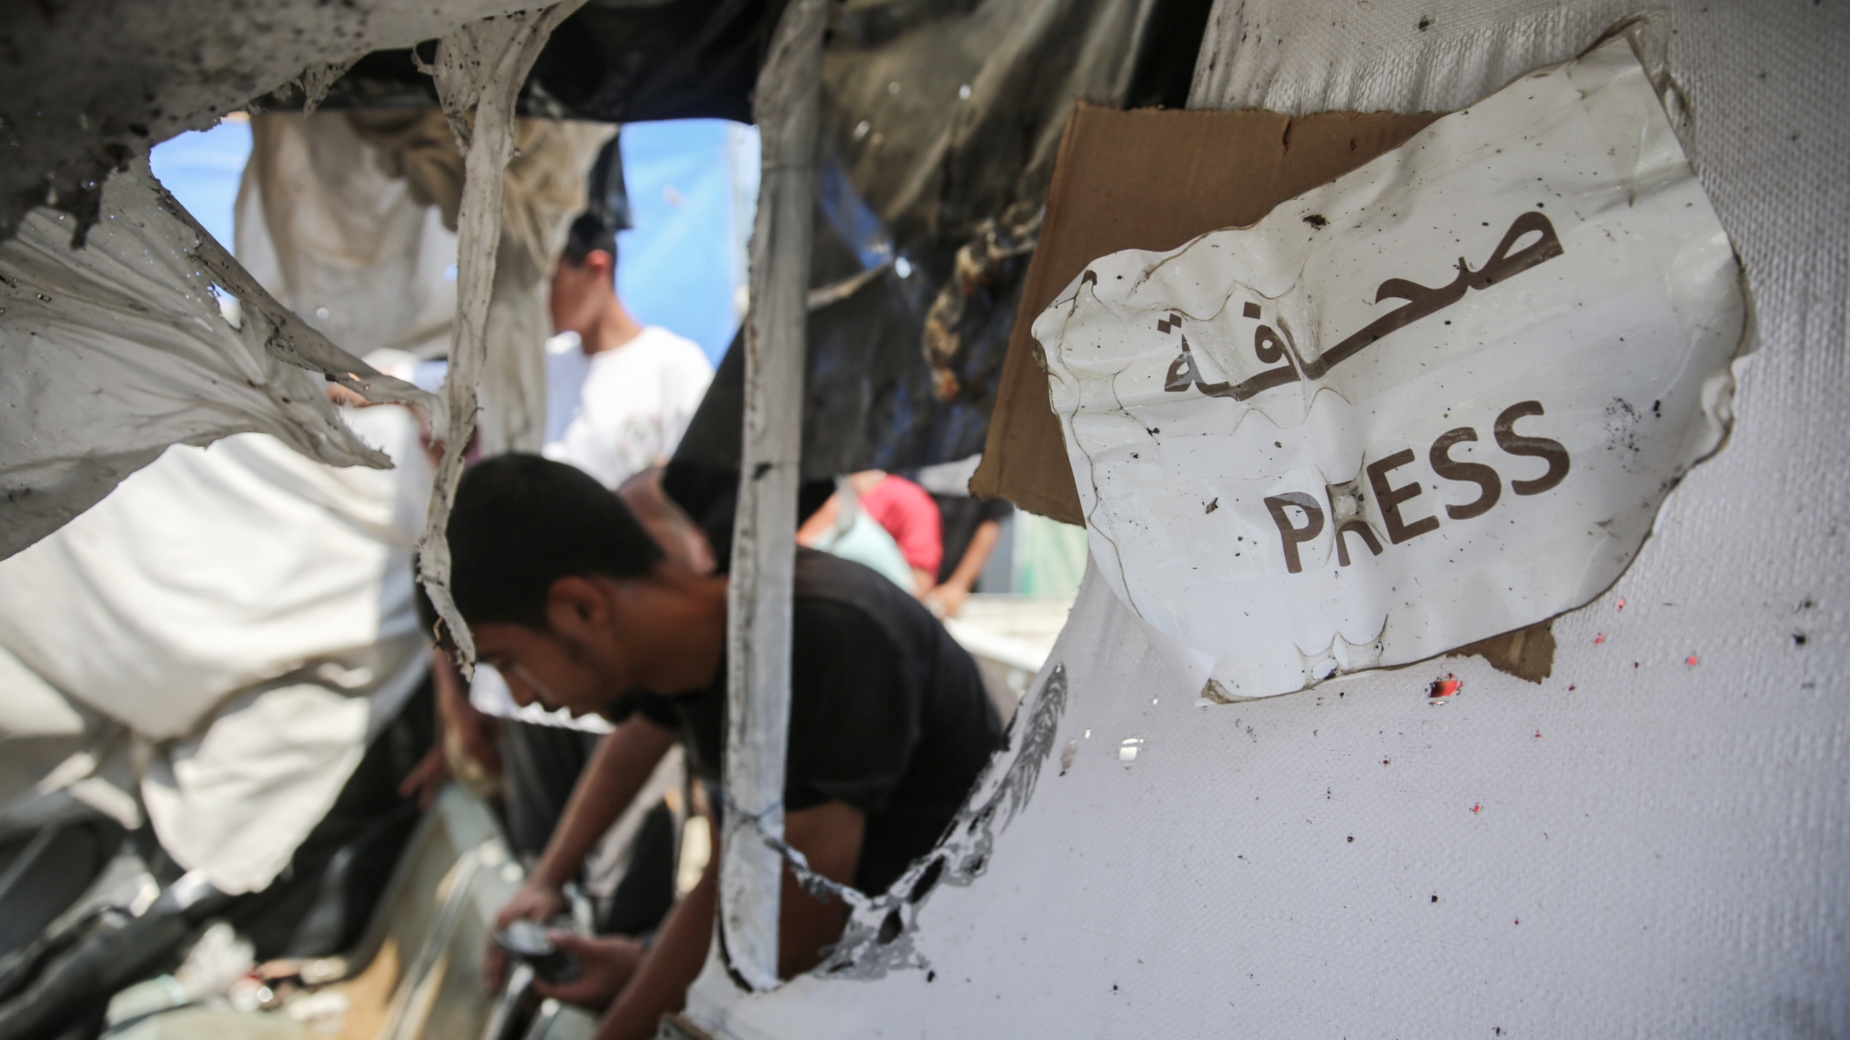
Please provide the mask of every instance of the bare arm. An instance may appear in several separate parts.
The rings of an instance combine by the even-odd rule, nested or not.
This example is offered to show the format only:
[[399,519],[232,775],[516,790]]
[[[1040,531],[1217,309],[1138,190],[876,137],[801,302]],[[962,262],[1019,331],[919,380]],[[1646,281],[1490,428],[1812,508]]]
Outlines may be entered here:
[[[857,870],[865,832],[866,814],[841,802],[831,802],[786,816],[785,841],[804,855],[813,871],[841,885],[852,886]],[[823,949],[839,939],[850,909],[838,898],[819,899],[802,886],[788,866],[783,870],[780,899],[779,978],[789,979],[819,964]]]
[[1000,523],[995,520],[984,520],[976,529],[962,558],[950,577],[934,591],[934,597],[939,603],[945,617],[956,617],[1000,538]]
[[[498,914],[493,928],[499,932],[517,918],[546,922],[564,910],[563,884],[578,870],[591,849],[629,805],[676,739],[673,732],[634,714],[601,740],[579,779],[542,856],[519,891]],[[483,964],[484,983],[490,991],[499,989],[505,970],[505,955],[491,940]]]
[[840,497],[838,493],[831,495],[815,513],[801,525],[796,535],[797,544],[812,547],[830,533],[838,520],[840,507]]
[[930,570],[913,566],[910,568],[914,582],[914,594],[916,598],[923,599],[932,591],[935,581],[935,575]]
[[676,739],[674,732],[637,715],[632,715],[601,740],[581,775],[546,848],[532,874],[532,880],[558,889],[578,870],[591,849],[629,805]]
[[[655,1035],[661,1015],[683,1008],[687,990],[705,962],[714,926],[719,852],[717,845],[699,884],[672,909],[653,946],[646,954],[600,1024],[597,1040],[647,1040]],[[805,855],[815,871],[839,883],[850,884],[858,863],[865,826],[865,814],[844,804],[833,802],[786,817],[786,840]],[[818,964],[823,948],[839,939],[849,908],[838,899],[819,900],[808,893],[786,867],[781,890],[779,976],[788,978]],[[594,939],[565,942],[562,935],[559,940],[588,962],[606,955],[620,963],[628,950],[614,942]],[[568,985],[565,989],[538,984],[535,992],[582,1005],[595,1005],[598,995]],[[587,975],[603,974],[594,967]]]

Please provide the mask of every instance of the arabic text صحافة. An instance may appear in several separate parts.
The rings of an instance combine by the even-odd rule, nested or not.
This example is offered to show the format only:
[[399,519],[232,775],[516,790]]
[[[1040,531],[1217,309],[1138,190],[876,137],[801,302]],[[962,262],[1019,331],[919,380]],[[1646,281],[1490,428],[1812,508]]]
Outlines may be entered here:
[[[1540,211],[1527,211],[1517,216],[1483,265],[1474,271],[1462,256],[1457,262],[1453,281],[1441,287],[1428,287],[1397,276],[1379,284],[1375,302],[1398,298],[1409,302],[1374,320],[1309,361],[1300,354],[1290,327],[1280,318],[1277,323],[1283,335],[1262,323],[1254,331],[1254,354],[1261,364],[1273,365],[1289,356],[1287,364],[1265,370],[1239,383],[1203,381],[1185,334],[1180,334],[1180,315],[1158,321],[1159,332],[1178,331],[1182,349],[1167,371],[1164,387],[1168,392],[1183,392],[1193,385],[1204,395],[1243,401],[1269,389],[1303,380],[1314,380],[1387,335],[1460,301],[1468,290],[1482,290],[1565,253],[1552,224]],[[1520,249],[1514,249],[1517,242],[1533,232],[1540,237]],[[1248,304],[1246,316],[1257,317],[1257,308]]]

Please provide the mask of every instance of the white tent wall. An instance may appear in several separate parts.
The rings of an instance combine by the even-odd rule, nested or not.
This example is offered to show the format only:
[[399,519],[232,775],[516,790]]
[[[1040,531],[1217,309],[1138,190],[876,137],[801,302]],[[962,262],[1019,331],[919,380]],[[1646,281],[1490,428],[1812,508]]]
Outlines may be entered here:
[[[1814,1037],[1850,1035],[1850,610],[1846,514],[1846,276],[1850,274],[1850,134],[1841,118],[1850,94],[1850,18],[1842,7],[1804,1],[1671,4],[1669,68],[1693,114],[1685,145],[1741,257],[1757,308],[1759,348],[1738,365],[1732,439],[1670,495],[1638,560],[1602,598],[1555,620],[1554,673],[1538,686],[1494,671],[1481,658],[1447,659],[1338,679],[1306,692],[1233,705],[1197,707],[1201,676],[1174,674],[1135,617],[1091,573],[1065,632],[1022,715],[1058,723],[1050,741],[1020,731],[972,804],[1038,776],[1025,809],[960,820],[943,880],[917,903],[896,896],[857,918],[853,957],[771,992],[744,997],[712,962],[689,1002],[692,1017],[730,1037],[1224,1036],[1555,1036]],[[1464,2],[1308,5],[1279,0],[1222,0],[1198,66],[1196,102],[1206,107],[1267,106],[1285,111],[1458,109],[1532,68],[1574,57],[1632,9],[1614,3]],[[1450,705],[1427,706],[1428,683],[1450,671],[1465,683]]]
[[[463,180],[463,160],[448,123],[439,110],[376,110],[263,113],[252,117],[253,149],[240,186],[237,210],[237,256],[256,279],[311,326],[355,355],[384,364],[373,352],[393,349],[420,359],[447,356],[454,333],[457,263],[456,223]],[[551,271],[572,219],[584,209],[588,168],[617,128],[604,124],[532,118],[516,122],[514,157],[502,175],[502,216],[489,309],[489,352],[482,382],[481,447],[484,452],[537,451],[543,440],[547,407],[543,345],[552,332],[546,299]]]
[[[347,112],[320,111],[310,115],[280,112],[251,116],[252,150],[241,177],[235,212],[235,254],[251,275],[319,332],[363,359],[381,349],[399,350],[418,358],[442,355],[449,347],[455,310],[456,233],[444,225],[444,214],[403,172],[411,161],[368,142]],[[397,151],[437,155],[425,165],[439,166],[446,180],[461,181],[460,159],[446,123],[433,112],[399,114],[399,121],[421,131],[419,140]]]

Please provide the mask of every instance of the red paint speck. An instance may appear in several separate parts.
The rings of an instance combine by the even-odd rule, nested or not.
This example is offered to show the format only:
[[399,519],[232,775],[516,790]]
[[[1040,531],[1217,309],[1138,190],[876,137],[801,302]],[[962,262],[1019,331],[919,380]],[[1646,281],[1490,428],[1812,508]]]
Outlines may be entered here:
[[1518,926],[1520,925],[1520,920],[1515,918],[1514,923],[1514,924]]
[[1623,598],[1619,598],[1616,605],[1616,609],[1622,611],[1626,604],[1626,600]]
[[1602,633],[1598,633],[1594,641],[1596,645],[1604,643],[1606,636]]
[[1383,759],[1382,764],[1385,766],[1389,765],[1390,759]]
[[1567,691],[1572,692],[1576,690],[1576,685],[1570,684]]
[[1474,804],[1470,810],[1474,815],[1480,813],[1481,808],[1481,804]]
[[1436,705],[1446,703],[1448,699],[1456,695],[1462,689],[1462,680],[1457,679],[1454,674],[1448,673],[1444,678],[1434,681],[1431,685],[1429,691],[1429,702]]
[[1693,654],[1686,657],[1686,665],[1690,667],[1695,667],[1698,663],[1698,655]]
[[1539,739],[1542,737],[1542,733],[1538,730],[1534,734],[1534,738]]

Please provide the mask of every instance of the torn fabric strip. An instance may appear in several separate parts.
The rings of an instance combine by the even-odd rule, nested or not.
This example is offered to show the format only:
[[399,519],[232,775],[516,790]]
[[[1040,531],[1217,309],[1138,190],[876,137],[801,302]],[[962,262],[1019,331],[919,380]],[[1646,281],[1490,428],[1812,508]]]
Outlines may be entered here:
[[496,248],[500,240],[504,173],[513,154],[515,97],[552,30],[585,0],[566,0],[545,9],[512,13],[465,24],[438,41],[435,64],[426,68],[435,80],[444,111],[464,155],[464,178],[458,209],[458,313],[444,392],[448,420],[442,424],[445,450],[437,470],[425,534],[419,553],[419,577],[457,646],[459,662],[466,674],[473,671],[474,643],[449,593],[450,556],[445,532],[453,499],[462,474],[464,453],[476,429],[481,378],[489,351],[489,305],[496,273]]

